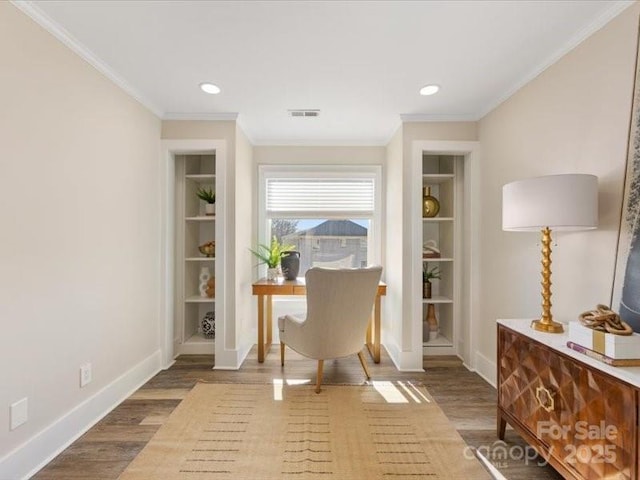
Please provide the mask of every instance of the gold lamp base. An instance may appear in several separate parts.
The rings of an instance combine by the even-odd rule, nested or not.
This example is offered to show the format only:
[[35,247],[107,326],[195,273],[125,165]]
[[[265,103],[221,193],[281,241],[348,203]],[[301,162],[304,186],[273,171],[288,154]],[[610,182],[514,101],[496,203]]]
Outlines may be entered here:
[[534,320],[531,324],[531,328],[535,330],[550,333],[564,333],[563,324],[554,321],[551,312],[551,231],[548,227],[544,227],[541,232],[542,254],[542,279],[541,283],[542,287],[542,315],[540,320]]
[[564,328],[562,323],[556,322],[552,320],[546,322],[542,320],[534,320],[531,324],[531,328],[535,330],[544,332],[549,333],[564,333]]

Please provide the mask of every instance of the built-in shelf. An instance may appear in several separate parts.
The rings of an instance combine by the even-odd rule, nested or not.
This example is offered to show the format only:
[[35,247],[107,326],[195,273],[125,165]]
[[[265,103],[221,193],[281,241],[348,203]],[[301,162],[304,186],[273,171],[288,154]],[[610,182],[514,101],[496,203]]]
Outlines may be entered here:
[[[423,247],[423,254],[433,247],[440,253],[441,257],[433,258],[420,258],[416,269],[421,269],[422,277],[421,288],[415,292],[420,296],[415,299],[416,312],[421,313],[423,350],[423,355],[456,355],[459,342],[458,338],[460,311],[458,284],[461,253],[459,248],[461,237],[462,202],[463,188],[460,159],[452,155],[422,153],[421,171],[414,172],[419,176],[421,184],[421,201],[425,201],[424,195],[429,195],[439,203],[439,209],[436,217],[421,217],[422,222],[416,225],[421,231],[421,243]],[[438,277],[430,279],[432,298],[422,298],[426,288],[424,284],[424,273],[435,269]],[[437,322],[438,337],[431,341],[427,341],[431,330]]]
[[185,179],[194,181],[198,183],[204,183],[202,184],[210,183],[214,183],[216,178],[215,175],[211,174],[187,174],[186,176],[185,174]]
[[[215,296],[222,299],[224,295],[218,295],[222,282],[217,283],[214,297],[201,296],[202,288],[211,288],[210,280],[222,276],[223,262],[223,250],[219,249],[217,257],[208,257],[199,253],[199,247],[209,242],[220,242],[221,236],[220,226],[216,220],[216,215],[206,215],[206,204],[198,195],[198,190],[204,187],[220,194],[222,175],[216,175],[216,156],[214,152],[180,155],[176,156],[175,171],[175,218],[176,222],[175,257],[176,272],[175,287],[174,353],[178,355],[185,354],[215,355],[215,340],[204,337],[203,326],[206,316],[208,328],[210,315],[218,318],[220,304],[216,303]],[[206,272],[209,276],[208,280],[202,276]],[[219,201],[224,198],[220,195]]]
[[423,174],[423,183],[432,184],[440,184],[449,181],[453,181],[455,177],[454,174]]
[[185,298],[185,303],[211,303],[215,302],[215,298],[205,297],[203,297],[199,295],[193,295]]
[[449,339],[442,335],[438,335],[437,337],[428,341],[423,343],[424,348],[425,347],[451,347],[453,346],[453,342]]
[[453,299],[444,296],[436,295],[431,298],[427,299],[423,299],[423,304],[442,304],[453,303]]
[[201,333],[196,333],[187,339],[185,343],[192,344],[213,344],[214,340],[214,338],[207,338]]

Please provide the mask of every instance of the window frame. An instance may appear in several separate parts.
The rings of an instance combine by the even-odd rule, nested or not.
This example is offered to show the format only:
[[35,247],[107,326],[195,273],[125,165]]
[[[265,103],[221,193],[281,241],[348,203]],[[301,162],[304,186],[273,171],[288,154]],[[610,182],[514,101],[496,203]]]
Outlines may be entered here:
[[[266,180],[272,178],[313,178],[319,176],[331,178],[365,178],[373,180],[374,190],[374,205],[372,214],[365,213],[347,212],[343,215],[337,215],[333,212],[312,211],[308,215],[300,211],[288,213],[280,212],[272,218],[347,219],[367,219],[371,222],[367,237],[367,261],[368,265],[381,264],[382,254],[382,167],[378,165],[317,165],[277,164],[279,165],[258,165],[258,243],[268,244],[270,240],[267,235],[269,228],[269,222],[271,217],[267,217],[266,206]],[[261,265],[260,274],[265,274],[265,267]]]

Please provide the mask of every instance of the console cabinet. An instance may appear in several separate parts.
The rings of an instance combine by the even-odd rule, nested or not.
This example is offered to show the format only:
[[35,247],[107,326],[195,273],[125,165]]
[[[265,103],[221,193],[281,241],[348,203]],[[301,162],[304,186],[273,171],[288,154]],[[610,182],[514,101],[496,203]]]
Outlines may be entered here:
[[639,443],[638,406],[640,391],[640,368],[620,368],[610,367],[566,348],[567,335],[536,332],[530,329],[528,320],[505,320],[498,323],[498,413],[498,437],[503,440],[507,422],[566,479],[638,479],[639,463],[638,447]]

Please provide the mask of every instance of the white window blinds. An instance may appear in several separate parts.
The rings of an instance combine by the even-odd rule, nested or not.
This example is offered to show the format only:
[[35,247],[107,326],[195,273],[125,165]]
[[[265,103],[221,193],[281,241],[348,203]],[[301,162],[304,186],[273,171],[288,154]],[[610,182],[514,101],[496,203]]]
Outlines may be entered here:
[[341,216],[350,215],[356,217],[373,215],[375,205],[375,185],[374,178],[370,176],[358,178],[266,178],[266,210],[267,216],[289,216],[308,217],[312,215],[317,216],[321,213],[326,216]]

